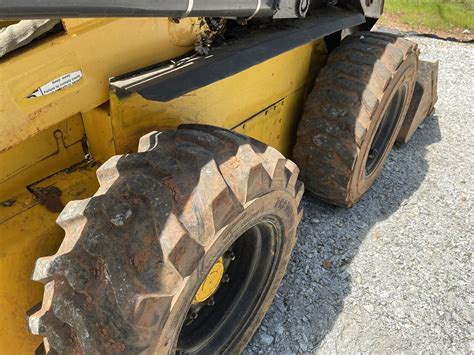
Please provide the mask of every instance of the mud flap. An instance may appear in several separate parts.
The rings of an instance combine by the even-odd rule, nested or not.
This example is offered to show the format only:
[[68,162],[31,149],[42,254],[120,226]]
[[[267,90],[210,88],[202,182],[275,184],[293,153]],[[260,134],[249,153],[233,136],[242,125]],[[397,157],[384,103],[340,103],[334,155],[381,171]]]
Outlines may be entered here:
[[403,144],[408,142],[416,130],[424,120],[428,116],[432,113],[434,106],[438,99],[437,92],[438,72],[439,62],[434,62],[420,61],[419,66],[416,85],[412,99],[401,129],[397,137],[397,142]]

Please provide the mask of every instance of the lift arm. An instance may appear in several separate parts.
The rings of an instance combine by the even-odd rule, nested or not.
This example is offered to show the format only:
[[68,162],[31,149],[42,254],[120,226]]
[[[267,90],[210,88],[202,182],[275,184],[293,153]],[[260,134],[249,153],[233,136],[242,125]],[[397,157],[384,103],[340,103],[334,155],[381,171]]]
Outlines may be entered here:
[[296,18],[305,16],[311,4],[311,0],[80,0],[1,0],[0,5],[0,18],[14,18],[18,19],[33,18],[97,17],[172,17],[177,18],[193,16],[244,18],[264,17],[285,18]]

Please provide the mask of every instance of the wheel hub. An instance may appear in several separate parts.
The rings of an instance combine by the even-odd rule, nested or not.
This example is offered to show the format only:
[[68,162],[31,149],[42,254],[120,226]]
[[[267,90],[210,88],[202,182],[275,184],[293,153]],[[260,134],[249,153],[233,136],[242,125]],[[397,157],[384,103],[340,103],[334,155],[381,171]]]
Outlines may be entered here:
[[215,292],[219,286],[224,275],[225,268],[224,261],[223,257],[220,257],[216,263],[214,264],[209,273],[200,286],[192,302],[193,305],[204,302],[212,296]]
[[246,230],[218,259],[200,285],[192,299],[179,334],[176,349],[178,353],[215,353],[239,333],[244,325],[256,310],[262,294],[267,286],[273,270],[275,260],[278,256],[277,252],[281,235],[276,228],[278,221],[272,216],[268,216],[263,220]]

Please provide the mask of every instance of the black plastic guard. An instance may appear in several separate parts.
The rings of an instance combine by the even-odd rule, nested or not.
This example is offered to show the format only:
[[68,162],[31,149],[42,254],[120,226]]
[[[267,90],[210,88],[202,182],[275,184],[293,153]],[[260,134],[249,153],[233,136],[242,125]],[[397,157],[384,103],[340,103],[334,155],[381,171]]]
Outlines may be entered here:
[[209,56],[192,56],[179,61],[162,63],[111,79],[110,83],[111,89],[115,91],[118,96],[126,96],[132,93],[137,93],[148,100],[166,102],[215,82],[226,78],[288,51],[346,28],[357,26],[365,22],[364,16],[354,11],[343,10],[339,8],[331,7],[318,10],[318,12],[304,19],[291,20],[274,22],[263,27],[235,30],[232,38],[228,39],[221,45],[211,49]]

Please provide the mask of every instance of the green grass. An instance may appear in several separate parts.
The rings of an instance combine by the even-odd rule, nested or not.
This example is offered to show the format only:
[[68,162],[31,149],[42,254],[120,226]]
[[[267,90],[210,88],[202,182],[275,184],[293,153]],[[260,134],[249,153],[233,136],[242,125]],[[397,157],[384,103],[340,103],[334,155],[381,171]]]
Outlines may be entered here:
[[385,0],[385,13],[389,15],[395,15],[399,17],[401,22],[414,28],[421,27],[433,30],[450,31],[457,29],[467,29],[471,31],[474,30],[474,0]]

